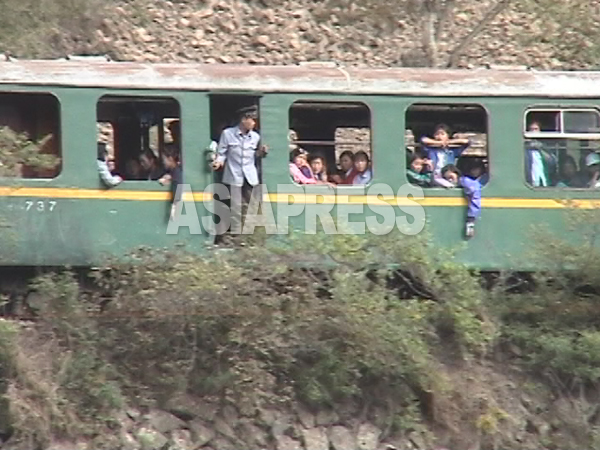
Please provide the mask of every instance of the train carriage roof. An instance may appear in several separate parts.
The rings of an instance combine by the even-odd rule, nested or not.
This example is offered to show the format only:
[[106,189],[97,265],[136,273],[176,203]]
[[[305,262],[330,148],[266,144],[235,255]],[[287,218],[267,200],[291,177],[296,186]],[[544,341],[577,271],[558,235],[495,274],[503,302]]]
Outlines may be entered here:
[[387,68],[353,68],[327,64],[311,64],[280,66],[241,65],[223,64],[158,64],[127,62],[72,60],[9,60],[0,62],[0,84],[10,84],[44,86],[60,86],[149,89],[243,92],[266,92],[328,93],[430,96],[525,96],[551,98],[589,98],[600,97],[600,72],[546,72],[531,70],[504,70],[483,68],[471,69]]

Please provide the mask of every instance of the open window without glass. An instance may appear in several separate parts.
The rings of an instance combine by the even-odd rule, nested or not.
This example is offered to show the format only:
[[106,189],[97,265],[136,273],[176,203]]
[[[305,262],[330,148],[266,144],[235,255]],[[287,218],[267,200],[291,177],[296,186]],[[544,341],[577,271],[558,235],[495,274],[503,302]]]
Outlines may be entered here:
[[405,122],[406,126],[404,147],[407,159],[407,177],[410,182],[426,188],[435,187],[450,187],[443,174],[447,167],[456,166],[461,173],[475,177],[484,185],[489,178],[488,155],[488,119],[486,110],[478,104],[413,104],[406,111]]
[[356,102],[332,102],[298,101],[291,106],[289,113],[290,163],[290,173],[294,181],[301,184],[313,184],[366,185],[373,180],[373,163],[370,110],[365,104]]
[[109,159],[114,161],[114,167],[113,172],[126,180],[158,180],[165,172],[161,160],[166,148],[171,147],[175,152],[179,152],[181,139],[180,110],[178,102],[170,98],[154,98],[111,96],[104,96],[98,101],[97,108],[98,141],[105,144],[109,155]]
[[60,105],[58,99],[51,94],[43,93],[0,93],[0,177],[27,178],[54,178],[61,172],[61,166]]

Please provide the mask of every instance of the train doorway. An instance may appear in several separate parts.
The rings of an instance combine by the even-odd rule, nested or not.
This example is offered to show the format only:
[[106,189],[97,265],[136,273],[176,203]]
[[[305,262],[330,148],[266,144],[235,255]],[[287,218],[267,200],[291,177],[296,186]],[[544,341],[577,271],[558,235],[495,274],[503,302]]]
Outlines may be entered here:
[[[222,133],[226,128],[239,126],[240,121],[240,117],[243,111],[253,107],[257,109],[258,115],[255,130],[260,135],[261,118],[260,103],[260,96],[254,95],[224,94],[214,94],[210,96],[210,129],[212,142],[211,144],[209,160],[213,160],[217,157],[218,146]],[[232,216],[232,222],[225,231],[223,224],[219,225],[220,221],[219,217],[213,218],[217,224],[218,233],[215,239],[215,244],[232,242],[235,232],[232,227],[235,221]],[[263,183],[262,176],[262,157],[257,155],[254,162],[258,175],[259,183]],[[213,172],[213,183],[218,184],[223,184],[223,177],[224,171],[222,168]],[[223,214],[223,210],[215,209],[216,215]],[[226,201],[225,204],[231,207],[231,201]],[[246,210],[244,206],[242,213]],[[259,191],[257,195],[261,195]]]

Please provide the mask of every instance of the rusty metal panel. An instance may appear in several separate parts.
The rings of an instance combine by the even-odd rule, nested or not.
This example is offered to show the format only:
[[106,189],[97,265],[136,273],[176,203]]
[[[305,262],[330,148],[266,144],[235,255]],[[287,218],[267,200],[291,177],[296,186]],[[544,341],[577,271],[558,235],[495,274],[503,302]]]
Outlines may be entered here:
[[342,66],[311,64],[296,66],[274,66],[211,64],[157,64],[126,62],[66,61],[14,61],[0,61],[0,85],[9,83],[25,85],[99,87],[113,88],[217,91],[221,90],[234,91],[320,93],[333,92],[355,94],[454,96],[515,96],[587,98],[600,96],[600,72],[541,72],[526,70],[496,70],[492,69],[454,70],[416,68],[346,68]]

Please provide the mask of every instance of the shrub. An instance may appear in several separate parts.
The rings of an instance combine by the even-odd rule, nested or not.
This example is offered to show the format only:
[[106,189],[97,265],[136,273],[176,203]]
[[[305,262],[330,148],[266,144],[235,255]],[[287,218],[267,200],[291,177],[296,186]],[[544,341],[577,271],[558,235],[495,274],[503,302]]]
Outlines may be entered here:
[[90,50],[93,43],[93,34],[102,19],[107,5],[99,0],[3,0],[2,5],[2,13],[0,17],[0,50],[9,51],[20,58],[61,57],[68,53],[82,53]]
[[39,169],[51,169],[57,166],[60,162],[60,158],[53,155],[41,153],[41,148],[53,136],[47,135],[38,142],[32,141],[26,133],[18,133],[7,127],[0,127],[0,176],[10,177],[13,176],[20,176],[20,168],[24,165]]
[[[179,250],[177,254],[144,250],[132,256],[131,264],[112,264],[91,273],[97,289],[83,293],[72,274],[66,272],[43,275],[32,286],[46,296],[38,329],[50,337],[55,348],[49,376],[54,386],[52,401],[59,402],[57,417],[75,416],[82,427],[109,422],[110,413],[126,401],[161,404],[182,389],[198,395],[226,396],[250,414],[258,406],[299,400],[315,407],[342,403],[390,410],[391,426],[417,428],[414,406],[427,395],[445,395],[434,354],[441,347],[459,348],[464,356],[484,351],[495,336],[495,329],[482,312],[482,292],[475,277],[465,268],[444,257],[439,260],[430,257],[424,238],[393,237],[388,241],[318,235],[289,240],[284,246],[243,249],[231,255],[213,255],[202,259]],[[328,259],[331,264],[312,268],[305,262]],[[376,260],[391,263],[375,265]]]

